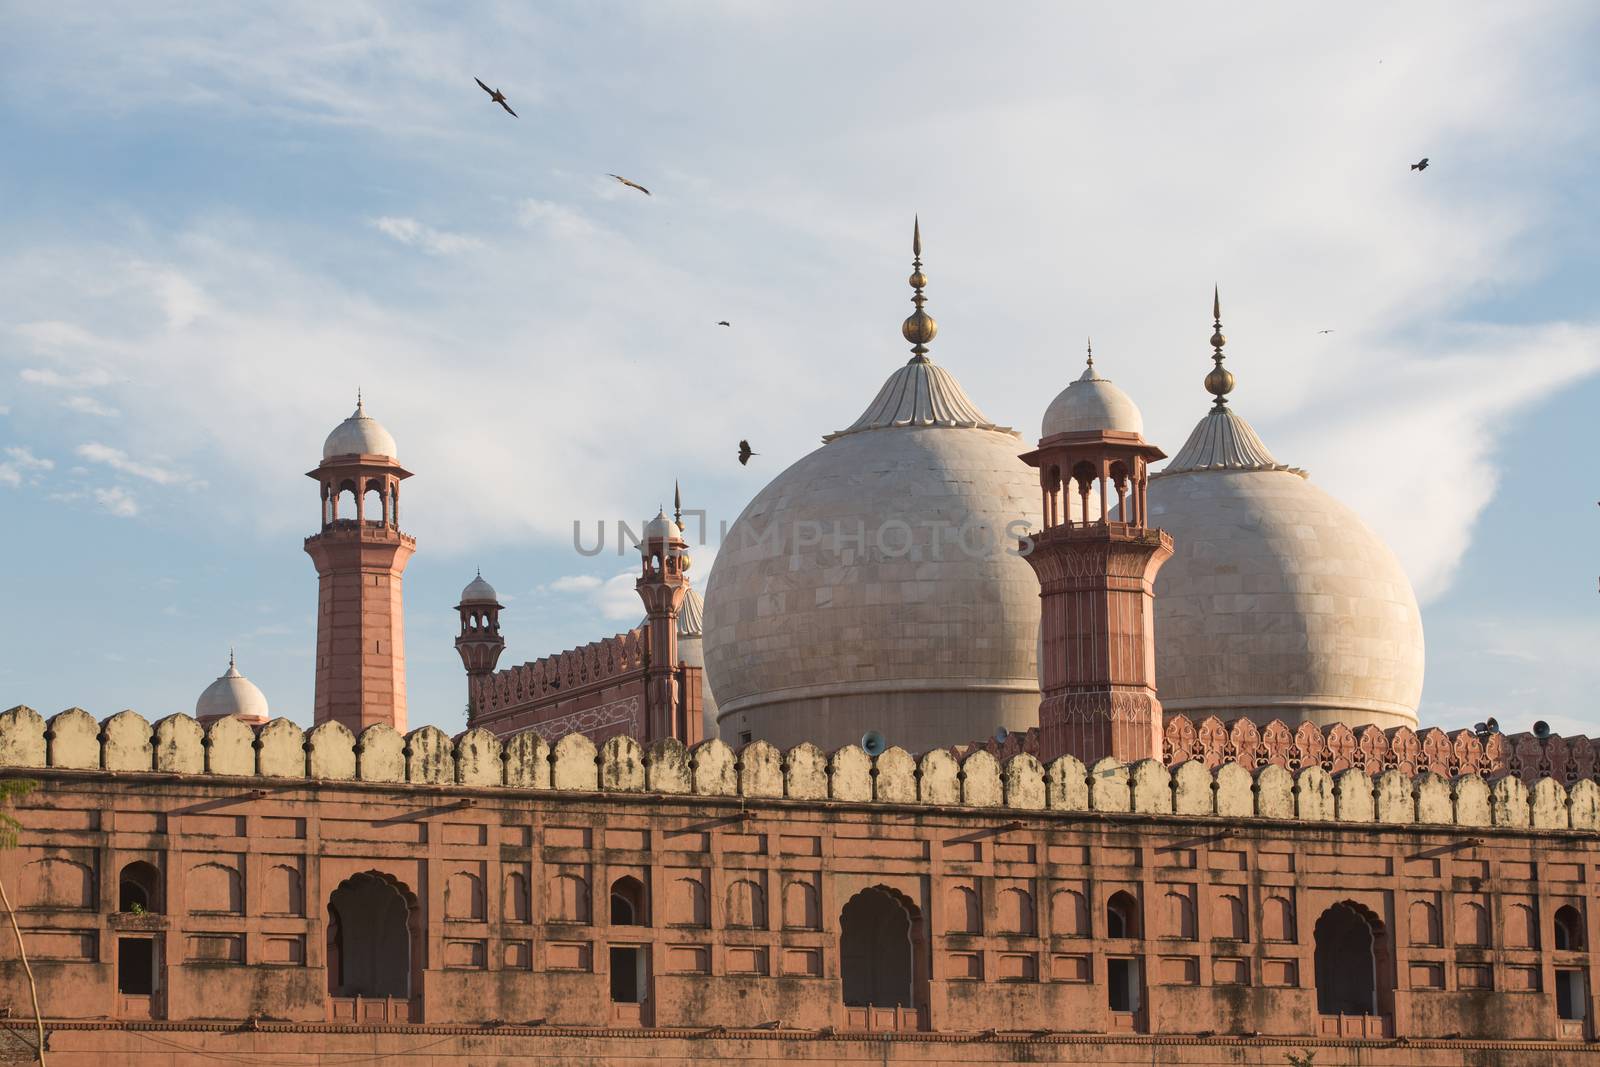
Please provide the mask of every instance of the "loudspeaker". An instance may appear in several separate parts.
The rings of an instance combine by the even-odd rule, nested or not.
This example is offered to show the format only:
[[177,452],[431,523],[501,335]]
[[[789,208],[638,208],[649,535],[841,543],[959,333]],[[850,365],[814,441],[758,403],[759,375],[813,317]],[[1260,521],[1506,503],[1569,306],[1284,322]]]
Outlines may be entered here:
[[862,736],[860,744],[869,756],[877,756],[888,748],[887,742],[883,735],[874,730],[869,730]]

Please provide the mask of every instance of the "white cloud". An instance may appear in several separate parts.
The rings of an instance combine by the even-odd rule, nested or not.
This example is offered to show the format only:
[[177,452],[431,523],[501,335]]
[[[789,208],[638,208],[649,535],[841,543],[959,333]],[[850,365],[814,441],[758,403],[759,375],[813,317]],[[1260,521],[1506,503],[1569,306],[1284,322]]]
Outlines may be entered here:
[[383,216],[371,221],[374,228],[402,244],[416,246],[434,255],[450,255],[482,248],[483,244],[478,238],[436,230],[408,217]]
[[14,331],[40,348],[51,348],[67,346],[89,346],[96,343],[94,336],[86,330],[70,322],[52,320],[26,323],[14,327]]
[[557,578],[542,587],[542,589],[555,592],[586,592],[599,588],[603,583],[601,579],[592,575],[570,575]]
[[112,377],[107,371],[97,368],[89,368],[66,374],[47,368],[23,368],[19,373],[19,377],[24,383],[49,388],[73,390],[100,387],[110,384]]
[[91,397],[80,395],[74,395],[61,402],[63,407],[77,413],[99,417],[115,417],[119,414],[117,410]]
[[96,488],[91,491],[93,498],[107,512],[118,517],[133,517],[138,514],[139,508],[136,500],[132,494],[124,488],[115,486],[106,488]]
[[177,485],[193,482],[191,475],[168,468],[132,459],[122,450],[96,442],[88,442],[77,447],[76,454],[87,460],[108,466],[115,470],[162,485]]
[[52,460],[36,456],[31,450],[23,446],[9,446],[3,450],[5,458],[0,461],[0,485],[18,489],[25,483],[32,484],[38,481],[37,475],[42,472],[52,470],[55,464]]
[[530,229],[543,229],[563,238],[587,237],[595,233],[596,228],[592,221],[580,211],[570,206],[551,201],[531,198],[520,201],[517,215],[519,224]]

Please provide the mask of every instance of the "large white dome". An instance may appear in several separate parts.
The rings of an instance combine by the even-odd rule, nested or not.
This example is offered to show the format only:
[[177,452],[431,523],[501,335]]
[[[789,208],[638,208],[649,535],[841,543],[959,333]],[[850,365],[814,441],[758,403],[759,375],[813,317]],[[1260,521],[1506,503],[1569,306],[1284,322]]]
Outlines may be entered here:
[[1420,615],[1412,586],[1393,553],[1354,512],[1308,481],[1303,472],[1277,462],[1244,419],[1220,404],[1197,426],[1182,450],[1149,484],[1151,523],[1171,533],[1175,552],[1155,581],[1156,682],[1163,709],[1196,717],[1246,715],[1254,719],[1415,727],[1423,680],[1424,646]]
[[1037,723],[1039,584],[1025,560],[1013,553],[1020,530],[1039,527],[1038,475],[1018,458],[1024,447],[1015,432],[987,421],[948,372],[919,356],[893,374],[861,418],[780,474],[746,506],[722,543],[706,589],[705,657],[708,680],[718,699],[720,736],[734,743],[746,733],[784,746],[808,740],[828,748],[856,741],[870,728],[912,752],[990,736],[997,725],[1022,730]]
[[350,416],[333,429],[325,441],[323,456],[324,460],[344,455],[361,454],[377,455],[397,459],[397,447],[393,436],[376,420],[365,414],[363,402],[358,397],[358,406]]
[[195,718],[204,721],[236,716],[253,722],[266,722],[269,717],[268,703],[262,691],[239,672],[230,653],[230,663],[227,671],[208,686],[197,700]]

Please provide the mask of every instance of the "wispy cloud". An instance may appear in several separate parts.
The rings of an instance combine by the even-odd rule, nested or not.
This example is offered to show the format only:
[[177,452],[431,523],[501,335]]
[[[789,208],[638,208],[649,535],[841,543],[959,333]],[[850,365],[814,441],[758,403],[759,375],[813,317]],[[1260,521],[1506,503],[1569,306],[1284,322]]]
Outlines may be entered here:
[[576,602],[588,611],[606,620],[636,620],[643,615],[643,606],[635,586],[637,576],[630,571],[604,579],[586,574],[561,576],[536,588],[535,594],[563,595]]
[[99,417],[115,417],[120,414],[117,410],[91,397],[80,395],[75,395],[67,398],[62,402],[62,406],[68,410],[81,414]]
[[70,322],[50,320],[20,324],[14,327],[14,332],[41,348],[53,348],[67,346],[87,346],[95,344],[96,340],[90,332]]
[[117,471],[162,485],[178,485],[191,483],[195,480],[189,474],[169,468],[133,459],[122,450],[96,442],[88,442],[77,447],[76,454],[91,462],[105,465]]
[[92,497],[106,512],[119,517],[135,517],[139,512],[138,503],[132,493],[121,487],[114,486],[105,488],[96,488],[91,490]]
[[429,253],[437,255],[450,255],[482,248],[484,243],[475,237],[447,232],[431,228],[414,219],[406,217],[384,216],[373,220],[372,224],[378,231],[403,244],[418,247]]
[[46,388],[75,390],[105,386],[113,380],[109,372],[98,368],[89,368],[67,373],[47,368],[23,368],[19,373],[19,378],[25,383]]
[[37,476],[54,468],[54,461],[39,457],[25,446],[10,446],[4,449],[4,459],[0,459],[0,485],[15,488],[21,487],[25,483],[32,484],[38,481]]

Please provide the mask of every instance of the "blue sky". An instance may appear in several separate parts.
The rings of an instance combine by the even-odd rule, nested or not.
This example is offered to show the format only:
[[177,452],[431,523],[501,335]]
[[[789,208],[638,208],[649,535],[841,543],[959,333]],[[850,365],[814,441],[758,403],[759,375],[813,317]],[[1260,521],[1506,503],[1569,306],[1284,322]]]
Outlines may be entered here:
[[[233,646],[278,713],[309,720],[315,577],[299,545],[318,517],[309,470],[360,386],[412,471],[404,520],[419,546],[405,577],[411,721],[460,726],[464,684],[453,645],[455,596],[479,565],[507,601],[508,665],[618,630],[640,615],[624,559],[573,552],[571,524],[648,515],[681,478],[687,501],[729,521],[766,480],[855,417],[902,360],[910,215],[921,213],[938,359],[992,418],[1032,433],[1050,396],[1076,374],[1084,335],[1093,334],[1100,368],[1140,401],[1150,437],[1173,452],[1204,410],[1210,286],[1221,283],[1236,404],[1275,450],[1362,513],[1398,552],[1422,598],[1429,650],[1422,720],[1454,726],[1485,714],[1594,732],[1598,490],[1591,476],[1600,372],[1600,13],[1587,3],[1391,5],[1352,19],[1345,4],[1017,5],[1000,21],[972,5],[745,4],[732,1],[625,6],[273,5],[270,13],[202,15],[176,3],[111,14],[96,6],[0,6],[0,707],[186,712]],[[521,119],[492,107],[472,77],[503,87]],[[746,469],[731,460],[740,436],[764,453]],[[613,170],[652,188],[648,199],[605,178]]]

